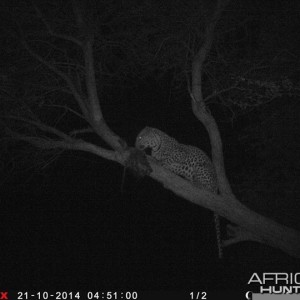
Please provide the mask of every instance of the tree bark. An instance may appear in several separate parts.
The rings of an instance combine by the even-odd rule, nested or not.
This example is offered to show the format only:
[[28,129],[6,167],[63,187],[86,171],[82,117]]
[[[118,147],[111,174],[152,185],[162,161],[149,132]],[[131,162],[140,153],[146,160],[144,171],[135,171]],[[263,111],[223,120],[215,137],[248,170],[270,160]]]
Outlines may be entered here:
[[189,182],[178,176],[164,169],[151,160],[151,167],[153,170],[151,177],[160,182],[168,189],[172,191],[179,196],[193,203],[211,210],[230,221],[241,227],[241,237],[243,234],[247,238],[236,239],[236,243],[243,240],[253,240],[277,248],[294,257],[300,258],[300,233],[297,231],[284,225],[278,223],[251,210],[236,199],[233,195],[227,196],[216,195],[207,191],[199,189]]

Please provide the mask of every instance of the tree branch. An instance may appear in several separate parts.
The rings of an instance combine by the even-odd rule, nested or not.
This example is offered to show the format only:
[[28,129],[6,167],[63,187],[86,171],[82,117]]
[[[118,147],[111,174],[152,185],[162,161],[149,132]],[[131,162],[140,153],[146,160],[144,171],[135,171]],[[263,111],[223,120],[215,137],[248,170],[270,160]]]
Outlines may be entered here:
[[87,108],[84,102],[84,100],[78,92],[75,86],[70,77],[68,77],[65,73],[61,71],[56,67],[54,65],[47,61],[34,51],[30,47],[25,39],[22,39],[22,41],[23,45],[30,55],[36,59],[55,73],[64,80],[71,91],[79,106],[81,110],[87,121],[89,120],[89,116]]
[[84,120],[86,120],[83,115],[82,115],[76,111],[65,105],[59,105],[55,104],[47,105],[46,104],[43,106],[48,107],[55,107],[63,109],[72,113],[78,117]]
[[[162,167],[152,157],[148,157],[152,172],[150,175],[153,179],[163,184],[165,188],[170,190],[179,196],[193,203],[211,210],[231,221],[239,226],[238,229],[233,229],[233,237],[224,243],[225,246],[242,241],[249,240],[254,240],[279,249],[292,256],[300,258],[300,233],[293,229],[283,225],[279,224],[272,220],[256,213],[252,211],[238,201],[233,195],[229,196],[221,196],[199,188],[188,181],[182,178]],[[72,150],[78,150],[88,152],[109,160],[125,165],[127,159],[130,155],[131,149],[129,148],[121,153],[105,149],[80,139],[58,140],[51,140],[44,138],[28,136],[14,133],[13,138],[31,143],[35,146],[44,149],[51,149],[58,148]]]
[[192,67],[192,82],[193,100],[198,102],[198,105],[205,107],[204,106],[202,90],[202,78],[203,64],[210,50],[213,41],[214,33],[215,28],[218,21],[222,12],[228,3],[228,0],[217,0],[217,6],[209,23],[206,28],[204,36],[204,42],[196,54],[193,60]]
[[86,128],[73,130],[68,134],[71,136],[75,136],[79,134],[90,133],[94,133],[94,130],[90,127]]
[[88,110],[90,118],[90,123],[95,131],[106,143],[119,152],[122,152],[127,146],[126,142],[123,140],[109,128],[103,116],[98,95],[97,91],[97,87],[95,75],[94,65],[93,50],[93,35],[84,20],[82,13],[82,9],[79,8],[80,3],[75,0],[73,2],[73,8],[76,19],[77,24],[81,33],[85,38],[83,49],[84,59],[85,65],[86,85],[88,96]]
[[237,243],[245,241],[253,241],[261,243],[263,243],[263,240],[258,237],[257,234],[255,235],[250,232],[239,226],[229,224],[228,226],[227,224],[227,234],[228,234],[230,238],[223,241],[223,246],[226,247],[234,244]]
[[93,51],[93,43],[91,39],[90,40],[89,38],[84,47],[84,60],[85,64],[86,84],[87,90],[90,107],[90,111],[93,121],[96,123],[103,119],[102,111],[101,110],[97,91],[97,87],[96,83],[94,66]]
[[35,126],[41,130],[45,132],[51,133],[67,141],[71,142],[72,140],[72,138],[70,136],[55,128],[47,125],[41,122],[36,121],[23,118],[19,117],[11,116],[9,116],[6,118],[27,123]]
[[209,99],[214,98],[224,93],[237,88],[237,84],[235,84],[227,88],[222,89],[209,95],[204,98],[204,102],[206,102],[207,103]]
[[[164,184],[164,187],[172,191],[179,196],[191,202],[214,211],[219,215],[238,225],[241,229],[240,234],[236,234],[234,238],[235,242],[238,242],[248,240],[257,241],[270,246],[277,248],[294,257],[300,258],[300,233],[297,231],[284,225],[278,223],[251,210],[237,200],[233,195],[229,196],[220,196],[198,188],[190,182],[180,177],[158,165],[153,159],[149,159],[151,167],[153,171],[150,176],[154,179]],[[230,242],[226,242],[225,246],[230,244]]]
[[227,0],[217,0],[217,6],[212,17],[211,21],[207,26],[205,33],[204,42],[195,56],[192,63],[192,90],[189,90],[190,93],[193,112],[199,121],[202,122],[208,132],[210,139],[212,151],[212,159],[216,170],[220,192],[229,195],[233,194],[226,175],[224,163],[222,139],[216,122],[212,115],[207,111],[202,92],[202,80],[203,64],[210,49],[212,44],[215,26],[221,14],[228,2]]
[[40,18],[45,26],[49,34],[57,38],[63,39],[71,42],[75,44],[80,47],[82,47],[82,43],[77,39],[71,36],[70,36],[63,34],[56,33],[51,27],[49,23],[44,16],[39,8],[32,2],[32,4],[37,14]]
[[123,159],[119,156],[113,151],[105,149],[80,139],[74,139],[70,137],[67,139],[60,140],[56,140],[39,137],[25,135],[20,133],[9,130],[10,132],[11,138],[29,143],[39,148],[44,149],[55,149],[57,148],[69,150],[79,150],[95,154],[105,159],[116,161],[123,162]]

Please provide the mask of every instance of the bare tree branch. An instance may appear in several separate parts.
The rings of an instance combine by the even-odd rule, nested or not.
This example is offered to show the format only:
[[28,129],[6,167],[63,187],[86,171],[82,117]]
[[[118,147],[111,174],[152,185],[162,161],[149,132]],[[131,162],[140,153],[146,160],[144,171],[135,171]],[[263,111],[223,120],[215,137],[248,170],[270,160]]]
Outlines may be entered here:
[[83,50],[85,66],[86,84],[87,89],[89,106],[88,107],[90,118],[90,123],[97,134],[102,137],[102,139],[112,147],[112,148],[121,152],[127,147],[126,142],[122,140],[119,136],[112,131],[107,124],[103,116],[97,91],[97,87],[95,75],[93,53],[93,40],[94,38],[92,32],[88,30],[87,24],[85,24],[84,19],[82,13],[82,9],[80,9],[80,3],[75,0],[73,2],[73,8],[77,23],[80,31],[86,38],[84,42]]
[[105,149],[83,141],[78,141],[74,143],[67,143],[64,141],[55,141],[53,140],[49,141],[39,138],[24,136],[24,138],[20,137],[18,137],[19,140],[23,140],[33,144],[38,147],[45,149],[62,148],[62,149],[73,150],[79,150],[89,152],[93,154],[95,154],[101,157],[109,160],[116,161],[116,155],[113,151]]
[[[158,165],[153,159],[149,159],[150,164],[153,171],[150,176],[163,184],[165,188],[169,189],[179,196],[198,205],[209,209],[215,212],[219,215],[238,225],[241,230],[234,238],[236,242],[245,240],[258,241],[264,244],[280,249],[291,256],[300,258],[300,233],[297,231],[284,225],[278,223],[251,210],[237,200],[233,194],[220,196],[198,188],[190,182],[180,177]],[[230,244],[230,240],[229,242],[225,242],[225,246]]]
[[95,131],[90,127],[81,129],[73,130],[68,134],[71,136],[75,136],[79,134],[89,133],[93,133]]
[[[300,258],[300,233],[286,226],[279,224],[272,220],[256,213],[252,211],[242,204],[232,195],[221,196],[199,188],[192,183],[161,167],[153,158],[147,157],[153,172],[149,175],[154,179],[162,183],[164,187],[170,190],[179,196],[191,202],[211,210],[231,221],[239,226],[232,229],[232,238],[224,242],[224,246],[228,246],[235,243],[248,240],[257,241],[262,243],[279,249],[292,256]],[[58,148],[72,150],[78,150],[92,153],[106,159],[114,161],[124,165],[130,154],[130,149],[120,153],[116,151],[107,150],[103,148],[79,139],[72,139],[56,141],[38,137],[27,136],[16,133],[12,133],[12,137],[32,144],[37,147],[44,149],[51,149]],[[46,131],[53,131],[48,128],[45,128]]]
[[72,138],[66,134],[59,130],[53,127],[47,125],[43,123],[19,117],[12,116],[8,116],[7,118],[12,119],[34,125],[35,126],[41,130],[45,132],[51,133],[67,141],[71,142],[72,140]]
[[208,102],[208,100],[216,97],[224,93],[237,88],[237,84],[235,84],[227,88],[222,89],[212,93],[212,94],[209,95],[204,98],[204,102]]
[[228,3],[228,0],[217,0],[217,6],[214,11],[213,15],[210,21],[205,30],[204,38],[204,42],[201,46],[199,50],[194,57],[192,65],[192,82],[193,100],[198,102],[198,105],[204,106],[202,91],[202,80],[203,64],[206,58],[209,51],[210,51],[213,40],[215,27],[219,19],[221,14]]
[[89,102],[90,104],[90,112],[94,122],[96,123],[102,120],[103,118],[102,112],[100,106],[97,90],[97,86],[96,83],[94,66],[93,51],[93,43],[91,39],[89,39],[86,43],[84,47],[84,54],[86,81]]
[[222,139],[216,122],[212,115],[207,111],[203,97],[202,90],[202,80],[203,64],[210,49],[212,44],[215,26],[221,14],[228,2],[227,0],[218,0],[216,9],[215,10],[211,22],[207,26],[205,31],[204,42],[195,56],[192,63],[192,89],[189,90],[191,98],[193,112],[200,122],[202,122],[208,132],[210,139],[212,150],[212,158],[217,174],[220,193],[232,194],[232,191],[226,175],[224,163]]
[[89,114],[88,115],[88,110],[84,102],[84,100],[78,92],[70,77],[68,77],[65,73],[61,71],[52,64],[47,61],[34,51],[32,49],[29,45],[25,39],[22,39],[22,42],[25,48],[30,54],[30,55],[36,59],[55,73],[64,80],[67,84],[77,102],[85,117],[88,122],[88,118]]
[[32,2],[34,8],[37,14],[40,18],[44,24],[49,34],[55,37],[69,41],[75,44],[80,47],[82,47],[82,43],[77,39],[71,36],[54,32],[54,31],[51,27],[51,26],[44,16],[39,8]]
[[263,239],[258,237],[258,236],[256,233],[255,235],[249,231],[239,226],[229,224],[228,226],[227,224],[227,234],[229,235],[229,239],[224,240],[223,242],[223,246],[226,247],[234,244],[237,243],[245,241],[252,241],[262,243],[264,243]]
[[59,105],[55,104],[47,105],[46,104],[43,106],[48,107],[54,107],[61,108],[65,110],[70,112],[80,118],[84,120],[86,120],[83,115],[82,115],[76,111],[66,105]]

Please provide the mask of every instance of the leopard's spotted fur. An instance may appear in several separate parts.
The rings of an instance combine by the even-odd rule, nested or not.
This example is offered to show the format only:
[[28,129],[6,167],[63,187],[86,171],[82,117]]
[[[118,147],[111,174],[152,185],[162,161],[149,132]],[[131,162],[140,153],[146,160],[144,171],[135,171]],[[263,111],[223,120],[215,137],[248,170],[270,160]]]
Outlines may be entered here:
[[[214,167],[208,156],[200,149],[196,147],[179,143],[179,142],[165,133],[157,129],[149,127],[145,127],[137,136],[135,145],[137,149],[144,150],[147,148],[151,148],[151,156],[161,163],[163,167],[164,167],[178,175],[183,177],[192,182],[196,185],[204,189],[206,189],[214,193],[218,193],[218,187],[216,175]],[[219,256],[221,259],[222,255],[221,241],[220,234],[220,223],[218,215],[215,214],[215,222],[216,226]]]

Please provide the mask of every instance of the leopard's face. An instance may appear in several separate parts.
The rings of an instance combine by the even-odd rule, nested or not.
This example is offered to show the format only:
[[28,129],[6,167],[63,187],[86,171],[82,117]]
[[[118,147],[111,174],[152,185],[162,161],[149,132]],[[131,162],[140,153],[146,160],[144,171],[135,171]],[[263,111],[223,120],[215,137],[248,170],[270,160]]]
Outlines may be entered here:
[[143,151],[150,148],[152,151],[157,152],[161,145],[161,140],[159,135],[154,132],[156,131],[152,129],[154,128],[146,127],[139,133],[136,139],[135,146],[138,149]]

